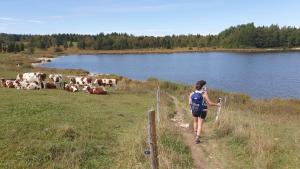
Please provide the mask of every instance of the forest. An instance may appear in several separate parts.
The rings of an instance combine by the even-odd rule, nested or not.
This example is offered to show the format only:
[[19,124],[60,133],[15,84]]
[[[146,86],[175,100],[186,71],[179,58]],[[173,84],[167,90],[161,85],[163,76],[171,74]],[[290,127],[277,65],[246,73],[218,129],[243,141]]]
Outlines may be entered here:
[[68,48],[76,47],[80,49],[105,50],[113,50],[159,48],[167,49],[188,47],[189,48],[202,48],[206,47],[215,48],[229,48],[227,49],[236,48],[291,48],[300,46],[300,28],[293,27],[289,26],[281,27],[277,25],[263,26],[257,26],[253,23],[249,23],[230,27],[216,35],[202,35],[198,34],[162,36],[136,36],[124,33],[112,33],[108,34],[100,33],[96,35],[66,34],[38,35],[34,35],[28,34],[24,35],[18,34],[12,34],[0,33],[0,53],[17,53],[21,51],[26,51],[33,54],[35,48],[46,50],[54,47],[58,52]]

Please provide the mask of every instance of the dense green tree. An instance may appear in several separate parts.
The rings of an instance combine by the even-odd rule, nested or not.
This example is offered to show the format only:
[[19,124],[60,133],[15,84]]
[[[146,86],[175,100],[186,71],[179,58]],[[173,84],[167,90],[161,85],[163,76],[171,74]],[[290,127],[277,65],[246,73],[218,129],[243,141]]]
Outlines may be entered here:
[[66,41],[64,41],[64,47],[65,49],[69,47],[68,42]]
[[7,52],[10,53],[15,52],[15,43],[12,42],[8,44]]
[[25,48],[24,43],[21,43],[20,46],[20,51],[24,51]]
[[71,42],[70,40],[69,46],[71,49],[74,45],[72,41]]
[[217,35],[208,35],[204,36],[200,35],[176,35],[159,37],[149,36],[136,36],[123,33],[116,33],[106,34],[102,33],[95,35],[65,34],[41,35],[21,35],[0,33],[1,51],[4,52],[16,52],[25,50],[30,51],[35,48],[46,49],[53,47],[57,48],[63,46],[64,48],[73,47],[75,42],[79,49],[110,50],[135,49],[150,48],[164,48],[169,49],[179,47],[184,47],[189,48],[196,47],[201,48],[206,47],[241,48],[254,48],[299,47],[300,45],[300,29],[293,27],[279,27],[278,25],[264,26],[260,26],[256,27],[253,23],[239,25],[228,28]]

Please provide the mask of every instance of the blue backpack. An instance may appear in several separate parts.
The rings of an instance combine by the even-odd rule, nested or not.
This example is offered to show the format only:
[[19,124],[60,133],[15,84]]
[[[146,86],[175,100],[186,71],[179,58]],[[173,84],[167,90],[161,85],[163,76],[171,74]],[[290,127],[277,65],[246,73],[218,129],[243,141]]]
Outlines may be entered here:
[[203,93],[197,92],[193,92],[193,94],[191,96],[191,101],[192,101],[191,105],[191,109],[193,114],[200,114],[207,109],[207,106],[204,98],[202,94]]

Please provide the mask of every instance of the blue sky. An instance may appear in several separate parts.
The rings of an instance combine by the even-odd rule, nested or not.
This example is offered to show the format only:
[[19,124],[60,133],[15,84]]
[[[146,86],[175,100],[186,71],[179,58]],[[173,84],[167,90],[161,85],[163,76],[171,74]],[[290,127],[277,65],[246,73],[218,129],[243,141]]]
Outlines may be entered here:
[[153,35],[157,36],[175,34],[216,34],[230,26],[246,23],[253,22],[257,25],[264,25],[277,24],[281,26],[286,25],[300,27],[300,0],[160,0],[91,0],[2,0],[0,8],[0,32],[13,33],[49,34],[54,33],[72,33],[91,34],[115,32],[125,32],[137,35]]

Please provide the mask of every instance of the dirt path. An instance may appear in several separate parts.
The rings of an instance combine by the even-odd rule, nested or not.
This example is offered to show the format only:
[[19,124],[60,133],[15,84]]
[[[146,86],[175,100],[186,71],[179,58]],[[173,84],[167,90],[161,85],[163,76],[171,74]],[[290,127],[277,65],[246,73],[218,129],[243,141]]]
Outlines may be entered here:
[[[210,138],[205,138],[203,143],[197,144],[195,144],[195,140],[194,142],[195,137],[190,126],[189,127],[189,123],[184,121],[184,115],[188,110],[180,103],[176,97],[170,95],[170,96],[173,100],[175,105],[176,111],[177,112],[173,120],[174,121],[176,126],[181,128],[182,129],[182,133],[185,144],[191,149],[191,152],[193,160],[194,168],[197,169],[206,169],[208,168],[221,169],[223,168],[221,164],[218,159],[219,158],[215,158],[214,153],[210,153],[217,150],[216,145],[216,144],[214,140],[210,140]],[[206,133],[210,132],[211,131],[206,131]]]

